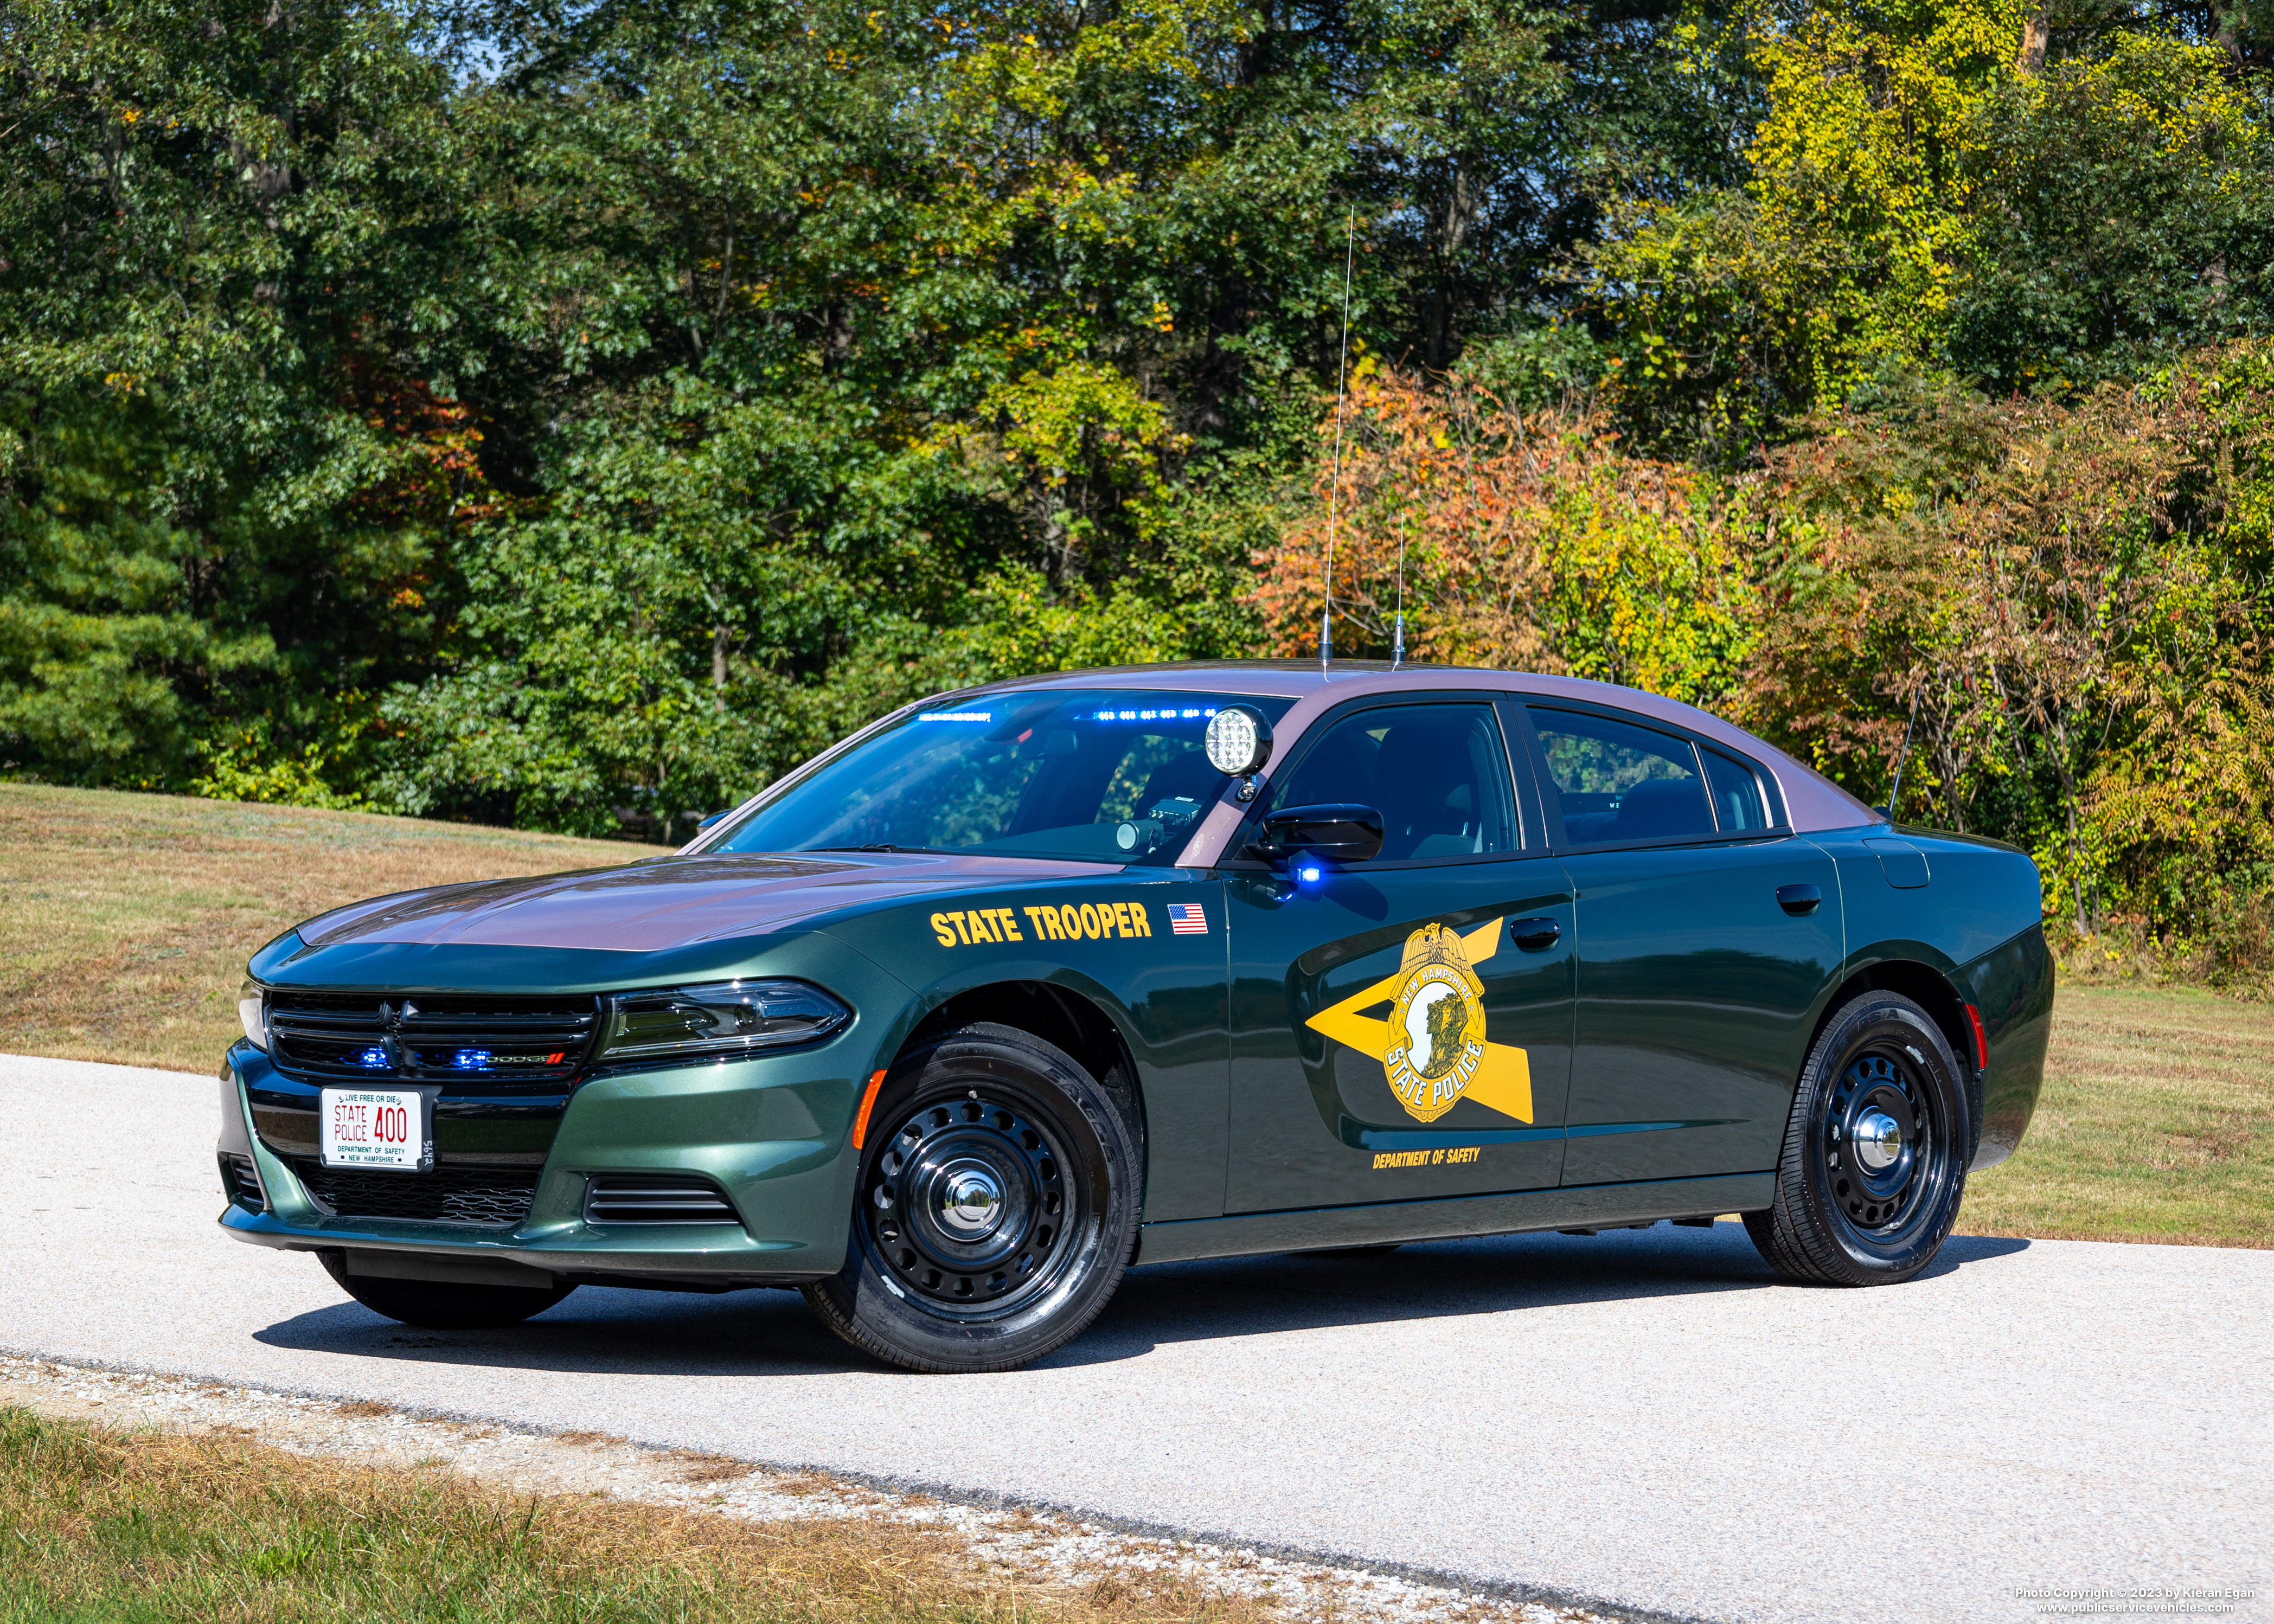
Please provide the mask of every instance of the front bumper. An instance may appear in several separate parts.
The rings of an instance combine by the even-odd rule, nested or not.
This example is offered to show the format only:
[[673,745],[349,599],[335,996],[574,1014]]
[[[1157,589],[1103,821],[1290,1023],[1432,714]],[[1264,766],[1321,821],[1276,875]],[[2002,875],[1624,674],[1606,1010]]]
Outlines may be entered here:
[[[368,1250],[391,1254],[401,1267],[421,1256],[446,1267],[494,1266],[501,1278],[520,1266],[568,1281],[702,1289],[793,1284],[833,1274],[844,1262],[857,1160],[849,1133],[863,1084],[854,1045],[839,1039],[805,1050],[693,1065],[593,1074],[574,1086],[546,1152],[526,1219],[509,1226],[413,1222],[327,1212],[295,1171],[296,1147],[263,1138],[255,1120],[277,1121],[267,1107],[257,1120],[249,1095],[302,1088],[279,1075],[265,1053],[243,1041],[231,1048],[222,1077],[222,1155],[250,1158],[267,1206],[261,1212],[233,1201],[219,1222],[235,1239],[291,1251]],[[593,1223],[584,1217],[586,1183],[594,1174],[668,1172],[702,1174],[725,1192],[740,1223]]]

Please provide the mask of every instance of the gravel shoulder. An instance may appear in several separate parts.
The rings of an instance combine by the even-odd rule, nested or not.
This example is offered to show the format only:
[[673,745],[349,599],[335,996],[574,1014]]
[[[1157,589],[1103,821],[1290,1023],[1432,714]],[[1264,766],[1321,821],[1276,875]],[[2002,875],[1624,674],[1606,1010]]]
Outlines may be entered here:
[[983,1573],[1016,1574],[1023,1585],[1073,1590],[1235,1597],[1269,1605],[1276,1615],[1314,1624],[1610,1624],[1610,1615],[1520,1601],[1370,1569],[1302,1560],[1210,1541],[1150,1535],[1032,1507],[893,1492],[821,1472],[775,1470],[729,1456],[649,1447],[596,1432],[557,1432],[417,1416],[365,1401],[336,1401],[155,1374],[94,1369],[43,1359],[0,1356],[0,1402],[56,1417],[82,1419],[117,1431],[225,1432],[284,1451],[401,1470],[446,1467],[520,1495],[600,1497],[764,1522],[842,1518],[880,1519],[950,1536],[964,1561]]

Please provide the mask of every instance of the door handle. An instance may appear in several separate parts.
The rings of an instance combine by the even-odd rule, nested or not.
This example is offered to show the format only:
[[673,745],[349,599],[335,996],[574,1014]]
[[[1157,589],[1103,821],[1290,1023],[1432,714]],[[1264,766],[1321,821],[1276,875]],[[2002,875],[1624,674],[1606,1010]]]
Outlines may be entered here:
[[1787,914],[1796,917],[1810,915],[1816,912],[1822,899],[1820,888],[1814,884],[1798,883],[1780,886],[1776,893],[1778,903]]
[[1560,940],[1560,925],[1553,918],[1527,918],[1510,921],[1509,934],[1519,949],[1528,952],[1544,951],[1552,947]]

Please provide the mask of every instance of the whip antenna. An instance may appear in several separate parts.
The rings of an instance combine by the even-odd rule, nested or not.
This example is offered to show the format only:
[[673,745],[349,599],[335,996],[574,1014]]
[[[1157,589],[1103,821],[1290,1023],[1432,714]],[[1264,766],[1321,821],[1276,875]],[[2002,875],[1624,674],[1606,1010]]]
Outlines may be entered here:
[[1339,476],[1344,430],[1344,410],[1348,346],[1348,329],[1352,259],[1354,250],[1354,205],[1346,219],[1346,251],[1340,352],[1338,357],[1336,437],[1330,489],[1329,527],[1324,572],[1324,600],[1319,641],[1319,657],[1323,668],[1331,660],[1331,619],[1332,564],[1338,511]]
[[1886,806],[1885,809],[1891,826],[1894,822],[1896,803],[1899,797],[1902,777],[1924,687],[1923,683],[1914,691],[1914,699]]
[[1397,608],[1394,629],[1391,667],[1394,671],[1401,665],[1404,653],[1403,569],[1405,553],[1405,530],[1407,514],[1401,508],[1398,543],[1398,560],[1397,576]]

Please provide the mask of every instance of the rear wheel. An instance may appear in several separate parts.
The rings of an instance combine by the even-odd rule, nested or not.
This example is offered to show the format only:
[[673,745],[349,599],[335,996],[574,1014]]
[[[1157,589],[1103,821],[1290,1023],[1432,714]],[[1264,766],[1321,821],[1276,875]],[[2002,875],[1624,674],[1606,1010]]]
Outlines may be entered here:
[[1788,1278],[1818,1283],[1856,1285],[1892,1283],[1910,1278],[1931,1264],[1954,1226],[1964,1188],[1964,1152],[1972,1133],[1960,1064],[1935,1021],[1916,1003],[1895,993],[1870,991],[1842,1007],[1826,1025],[1803,1071],[1777,1169],[1774,1201],[1767,1210],[1743,1215],[1748,1233],[1764,1259]]
[[1063,1051],[1022,1030],[976,1022],[902,1058],[872,1109],[844,1270],[804,1291],[817,1316],[848,1342],[898,1366],[928,1372],[1013,1369],[1053,1350],[1089,1325],[1115,1290],[1133,1246],[1137,1219],[1136,1147],[1126,1117],[1109,1091]]
[[576,1289],[573,1283],[549,1289],[466,1284],[384,1278],[350,1274],[340,1253],[327,1251],[317,1254],[327,1272],[353,1298],[376,1313],[407,1325],[430,1329],[488,1329],[516,1324],[556,1305]]

